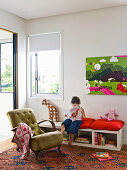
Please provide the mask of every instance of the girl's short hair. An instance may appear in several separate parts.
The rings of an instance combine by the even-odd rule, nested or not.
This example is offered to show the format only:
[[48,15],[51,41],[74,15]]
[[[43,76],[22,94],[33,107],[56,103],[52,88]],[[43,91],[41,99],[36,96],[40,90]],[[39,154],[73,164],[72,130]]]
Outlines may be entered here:
[[71,103],[74,104],[80,104],[81,102],[80,103],[80,98],[76,96],[75,96],[73,97],[72,98]]

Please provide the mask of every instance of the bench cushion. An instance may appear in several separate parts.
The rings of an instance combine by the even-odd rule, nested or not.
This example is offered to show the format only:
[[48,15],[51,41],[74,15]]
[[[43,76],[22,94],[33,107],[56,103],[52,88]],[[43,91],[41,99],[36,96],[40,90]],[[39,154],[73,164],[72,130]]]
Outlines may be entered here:
[[83,129],[90,128],[90,125],[96,120],[92,118],[82,118],[82,126],[81,124],[80,129]]
[[90,126],[91,129],[98,130],[105,130],[114,131],[118,131],[123,127],[124,123],[123,121],[119,120],[115,120],[109,121],[105,119],[97,119],[97,120],[93,122]]

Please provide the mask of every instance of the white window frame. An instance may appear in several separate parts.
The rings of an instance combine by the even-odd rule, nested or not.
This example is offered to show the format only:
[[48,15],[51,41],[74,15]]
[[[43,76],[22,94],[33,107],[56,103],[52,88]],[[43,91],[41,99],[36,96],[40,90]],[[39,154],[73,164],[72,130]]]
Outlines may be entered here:
[[63,100],[63,59],[62,44],[62,36],[61,32],[56,32],[59,33],[60,33],[60,46],[61,54],[59,60],[59,94],[52,93],[46,94],[38,94],[38,93],[34,95],[32,95],[32,76],[31,63],[31,59],[29,49],[29,37],[32,36],[40,35],[45,34],[51,34],[55,32],[50,32],[52,33],[46,33],[36,34],[28,35],[27,39],[28,41],[28,53],[27,57],[28,55],[27,62],[27,99],[32,98],[40,98],[44,99],[42,98],[50,99]]

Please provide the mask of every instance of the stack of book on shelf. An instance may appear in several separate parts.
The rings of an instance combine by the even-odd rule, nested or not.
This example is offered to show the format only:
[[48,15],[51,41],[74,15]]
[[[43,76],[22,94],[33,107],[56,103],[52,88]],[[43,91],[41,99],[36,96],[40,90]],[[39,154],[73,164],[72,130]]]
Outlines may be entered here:
[[88,143],[89,145],[90,141],[90,138],[88,137],[82,136],[78,136],[77,138],[76,136],[75,142]]
[[116,142],[114,140],[108,139],[105,135],[105,134],[99,132],[97,133],[96,131],[95,136],[95,145],[108,146],[114,146],[115,147],[116,146]]
[[109,154],[108,152],[96,152],[96,154],[91,154],[100,161],[110,160],[113,159]]
[[105,146],[106,141],[106,137],[102,135],[104,134],[101,133],[95,133],[95,145],[98,145]]
[[63,134],[63,141],[69,141],[69,135],[67,134]]
[[110,139],[107,139],[106,142],[106,144],[104,145],[113,147],[114,146],[115,147],[116,146],[116,142]]

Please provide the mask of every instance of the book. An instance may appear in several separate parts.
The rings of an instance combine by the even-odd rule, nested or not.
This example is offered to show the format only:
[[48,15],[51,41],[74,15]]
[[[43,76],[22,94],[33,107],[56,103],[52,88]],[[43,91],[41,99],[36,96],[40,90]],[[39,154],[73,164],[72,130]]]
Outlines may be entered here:
[[67,138],[63,137],[63,141],[69,141],[69,138]]
[[96,157],[101,158],[109,158],[109,153],[107,152],[96,152],[95,156],[96,154]]
[[96,157],[96,154],[92,154],[94,157],[100,161],[112,160],[114,158],[110,156],[107,158],[100,158]]
[[75,142],[81,142],[86,143],[90,143],[90,139],[86,137],[76,137]]
[[97,133],[95,133],[95,145],[98,145]]
[[63,141],[69,141],[69,135],[67,134],[63,134]]

